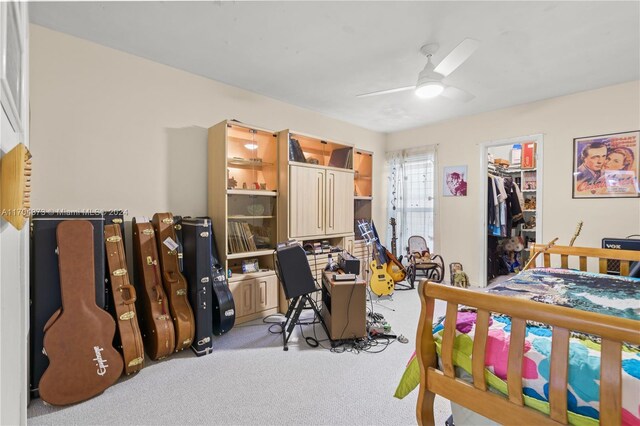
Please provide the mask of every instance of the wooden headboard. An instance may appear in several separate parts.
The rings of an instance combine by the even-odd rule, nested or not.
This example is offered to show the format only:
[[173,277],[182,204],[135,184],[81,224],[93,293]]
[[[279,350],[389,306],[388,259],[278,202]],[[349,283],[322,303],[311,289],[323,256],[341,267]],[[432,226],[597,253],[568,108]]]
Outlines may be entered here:
[[[420,369],[420,383],[417,407],[418,424],[434,425],[433,400],[437,394],[502,424],[567,424],[567,392],[569,340],[571,330],[601,336],[600,422],[605,425],[621,423],[622,380],[621,375],[621,353],[622,341],[640,346],[640,325],[637,321],[520,299],[447,286],[422,280],[418,288],[422,307],[417,332],[416,353]],[[551,373],[549,387],[550,415],[525,407],[522,392],[522,377],[523,351],[527,319],[552,326]],[[485,351],[491,312],[506,314],[511,317],[512,328],[508,356],[507,383],[508,397],[489,392],[485,378]],[[473,385],[456,378],[453,360],[453,346],[455,338],[457,309],[460,304],[477,308],[476,328],[472,352]],[[588,256],[599,258],[600,270],[606,269],[606,259],[621,260],[621,272],[628,273],[630,261],[640,261],[640,252],[618,250],[555,246],[544,252],[544,264],[549,266],[551,254],[561,255],[561,264],[568,265],[568,256],[578,256],[581,268],[586,269]],[[444,371],[439,371],[435,343],[433,337],[433,314],[436,300],[447,301],[445,326],[442,338],[441,360]],[[533,245],[533,251],[542,251],[546,246]]]

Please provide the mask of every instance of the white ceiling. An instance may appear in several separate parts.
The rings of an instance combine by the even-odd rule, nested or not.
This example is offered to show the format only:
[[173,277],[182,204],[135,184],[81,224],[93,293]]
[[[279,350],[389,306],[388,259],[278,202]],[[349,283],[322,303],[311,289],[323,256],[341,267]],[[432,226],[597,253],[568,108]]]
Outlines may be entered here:
[[[392,132],[460,116],[474,114],[628,81],[640,79],[640,2],[538,2],[280,2],[46,2],[30,4],[31,22],[312,110],[377,131]],[[418,52],[422,44],[436,42],[441,46],[433,58],[436,64],[465,38],[474,38],[482,43],[473,56],[446,79],[447,83],[470,91],[477,97],[466,104],[443,98],[420,100],[410,91],[369,98],[355,98],[357,94],[414,84],[427,59]]]

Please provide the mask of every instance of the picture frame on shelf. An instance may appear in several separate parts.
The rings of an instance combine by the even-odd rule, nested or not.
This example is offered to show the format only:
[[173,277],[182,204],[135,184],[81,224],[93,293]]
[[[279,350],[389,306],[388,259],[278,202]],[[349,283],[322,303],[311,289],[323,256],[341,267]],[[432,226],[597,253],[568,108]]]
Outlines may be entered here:
[[254,258],[252,259],[246,259],[242,260],[242,272],[246,274],[247,273],[252,273],[260,271],[258,259]]
[[467,165],[461,166],[452,166],[444,167],[443,172],[443,196],[467,196]]
[[575,138],[573,140],[573,156],[572,195],[573,199],[592,198],[639,198],[638,177],[640,173],[640,162],[638,158],[640,147],[640,130]]

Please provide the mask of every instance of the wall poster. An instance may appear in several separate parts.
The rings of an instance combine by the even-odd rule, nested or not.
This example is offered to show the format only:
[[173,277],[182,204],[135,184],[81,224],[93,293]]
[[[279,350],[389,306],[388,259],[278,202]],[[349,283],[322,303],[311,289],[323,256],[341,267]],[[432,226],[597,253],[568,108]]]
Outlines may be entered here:
[[640,140],[640,131],[627,132],[578,138],[574,138],[573,174],[573,198],[588,198],[639,197],[638,178],[640,171],[640,163],[638,159]]
[[444,167],[443,192],[443,196],[467,196],[467,166],[452,166],[448,167]]

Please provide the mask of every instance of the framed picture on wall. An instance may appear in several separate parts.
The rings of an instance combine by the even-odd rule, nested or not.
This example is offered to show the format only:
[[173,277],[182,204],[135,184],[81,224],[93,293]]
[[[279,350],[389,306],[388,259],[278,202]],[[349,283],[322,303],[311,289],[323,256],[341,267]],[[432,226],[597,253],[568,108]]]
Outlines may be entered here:
[[573,198],[630,198],[639,197],[638,180],[640,173],[640,163],[638,159],[640,140],[640,130],[627,132],[576,138],[574,140],[573,171]]
[[467,165],[463,166],[454,166],[444,167],[443,186],[443,196],[467,196]]

